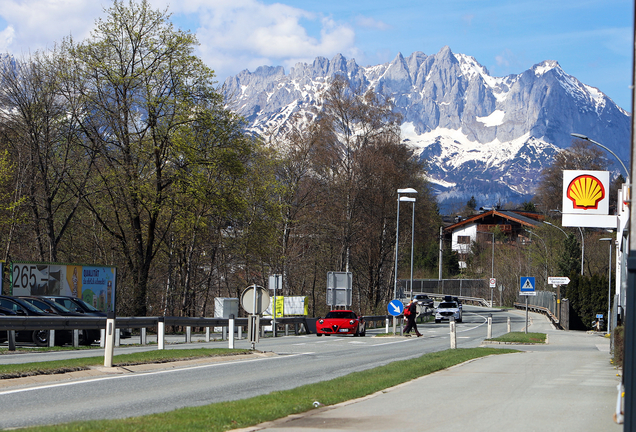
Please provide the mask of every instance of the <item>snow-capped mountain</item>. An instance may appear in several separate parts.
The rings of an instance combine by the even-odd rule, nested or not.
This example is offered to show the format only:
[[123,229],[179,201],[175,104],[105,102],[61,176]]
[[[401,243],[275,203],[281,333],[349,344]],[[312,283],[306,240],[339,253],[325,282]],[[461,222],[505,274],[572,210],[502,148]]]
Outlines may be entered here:
[[253,130],[264,131],[283,122],[296,112],[316,105],[320,94],[335,75],[344,75],[364,90],[371,89],[393,100],[396,110],[403,114],[402,137],[404,143],[413,146],[420,157],[427,161],[429,179],[437,191],[440,205],[448,208],[453,202],[464,203],[473,195],[482,206],[527,199],[533,194],[541,169],[551,163],[552,156],[561,148],[568,148],[572,142],[571,132],[582,133],[606,145],[625,161],[629,160],[630,116],[599,90],[586,85],[564,72],[556,61],[545,61],[518,75],[494,77],[472,57],[462,54],[454,54],[447,46],[434,55],[416,52],[405,58],[400,54],[390,63],[365,67],[358,66],[354,60],[337,55],[331,60],[319,57],[311,64],[299,63],[286,75],[282,67],[263,66],[252,72],[244,71],[224,82],[224,91],[233,108],[246,118]]

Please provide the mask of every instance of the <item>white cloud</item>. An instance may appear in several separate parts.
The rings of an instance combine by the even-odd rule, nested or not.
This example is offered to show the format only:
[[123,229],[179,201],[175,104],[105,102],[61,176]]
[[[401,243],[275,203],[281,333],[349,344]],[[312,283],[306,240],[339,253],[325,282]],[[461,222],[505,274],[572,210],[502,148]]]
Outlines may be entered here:
[[[266,4],[258,0],[150,0],[152,7],[172,13],[176,22],[187,21],[200,43],[198,49],[200,57],[222,78],[246,68],[252,69],[261,65],[283,65],[288,69],[299,61],[312,61],[317,56],[331,57],[339,52],[351,58],[359,53],[355,47],[355,33],[352,27],[345,23],[340,23],[329,17],[280,3]],[[78,41],[88,37],[96,21],[113,2],[107,0],[3,0],[0,16],[8,25],[4,29],[0,26],[0,49],[18,55],[41,49],[49,48],[70,34]],[[369,19],[365,23],[380,29],[384,26],[381,22]]]
[[358,26],[366,28],[381,30],[383,31],[391,28],[391,26],[387,24],[382,21],[379,21],[371,17],[361,16],[361,15],[356,17],[355,21]]
[[51,47],[65,37],[71,34],[77,39],[82,39],[88,35],[94,24],[95,19],[102,14],[102,7],[99,1],[73,0],[3,0],[0,10],[0,17],[7,22],[7,27],[0,29],[0,49],[19,55]]

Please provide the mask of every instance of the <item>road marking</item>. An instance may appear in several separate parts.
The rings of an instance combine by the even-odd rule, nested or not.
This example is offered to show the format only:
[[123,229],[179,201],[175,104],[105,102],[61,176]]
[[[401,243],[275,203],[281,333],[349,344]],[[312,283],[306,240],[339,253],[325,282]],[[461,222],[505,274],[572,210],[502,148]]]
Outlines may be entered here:
[[246,360],[239,360],[235,362],[228,362],[218,363],[173,369],[167,369],[158,371],[134,373],[135,374],[127,374],[86,379],[70,382],[58,383],[4,391],[0,391],[0,396],[15,394],[39,390],[77,385],[91,383],[95,382],[147,376],[152,375],[158,375],[190,370],[216,367],[238,363],[257,362],[276,359],[286,359],[290,357],[302,356],[315,354],[315,352],[307,352],[305,353],[299,353],[283,356],[278,356]]

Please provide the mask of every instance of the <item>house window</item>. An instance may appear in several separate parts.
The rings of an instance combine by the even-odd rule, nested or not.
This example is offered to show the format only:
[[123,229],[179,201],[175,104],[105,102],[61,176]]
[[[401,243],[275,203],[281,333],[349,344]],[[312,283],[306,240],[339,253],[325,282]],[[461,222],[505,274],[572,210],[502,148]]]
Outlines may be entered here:
[[460,244],[470,244],[471,241],[471,237],[469,236],[458,236],[457,239],[457,243]]

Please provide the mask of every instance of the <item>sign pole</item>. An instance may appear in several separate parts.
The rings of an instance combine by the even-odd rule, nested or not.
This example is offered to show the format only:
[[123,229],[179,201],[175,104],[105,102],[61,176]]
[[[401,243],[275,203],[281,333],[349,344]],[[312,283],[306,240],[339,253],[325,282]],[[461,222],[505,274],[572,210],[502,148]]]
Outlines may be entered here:
[[528,296],[525,296],[526,301],[525,302],[526,309],[525,324],[525,334],[529,333],[528,332]]

